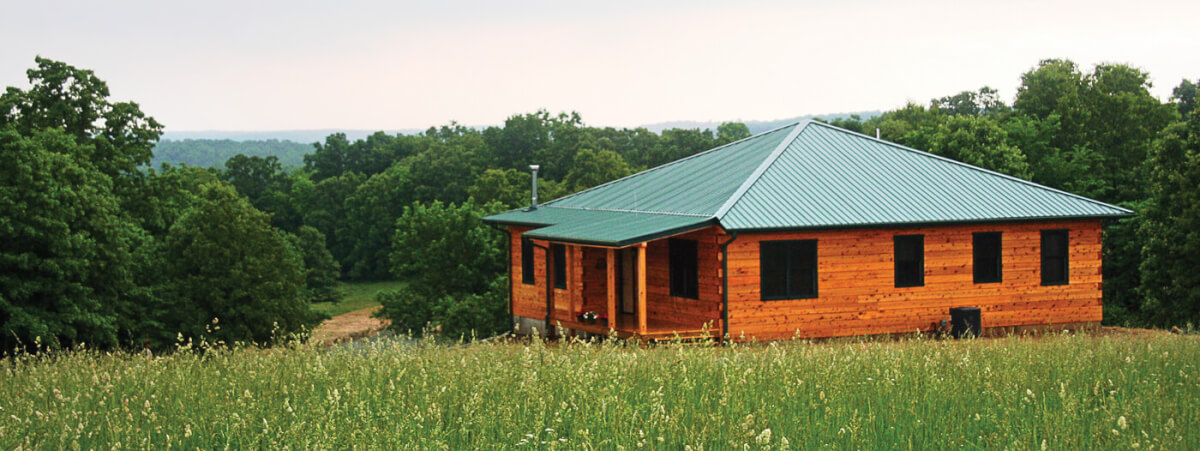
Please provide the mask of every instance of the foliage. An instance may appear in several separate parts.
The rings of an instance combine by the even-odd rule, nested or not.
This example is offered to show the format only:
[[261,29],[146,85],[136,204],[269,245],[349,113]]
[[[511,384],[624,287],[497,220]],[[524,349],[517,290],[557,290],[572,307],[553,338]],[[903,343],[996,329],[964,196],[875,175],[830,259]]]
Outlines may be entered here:
[[576,155],[570,171],[566,175],[564,182],[572,192],[589,188],[630,175],[634,172],[629,165],[615,152],[606,150],[596,151],[589,149],[581,149]]
[[300,226],[296,234],[287,234],[292,245],[300,254],[302,258],[305,277],[305,290],[306,296],[310,302],[337,302],[342,295],[337,289],[337,281],[341,274],[340,266],[333,258],[326,246],[325,236],[315,228],[308,226]]
[[1140,231],[1146,243],[1142,250],[1142,287],[1147,298],[1145,308],[1152,323],[1164,326],[1189,322],[1200,325],[1200,222],[1200,115],[1192,114],[1186,123],[1177,123],[1163,133],[1151,162],[1151,196]]
[[418,293],[428,298],[437,298],[447,295],[484,292],[495,277],[504,272],[504,234],[484,225],[479,218],[502,210],[498,204],[477,205],[472,199],[460,205],[437,203],[427,204],[415,203],[404,208],[404,212],[396,222],[391,259],[394,274],[411,285]]
[[397,218],[403,213],[403,208],[413,201],[414,191],[408,167],[402,163],[397,163],[383,172],[374,175],[357,187],[353,194],[346,198],[344,225],[338,231],[339,235],[351,238],[347,242],[348,252],[344,259],[349,265],[347,278],[353,280],[383,280],[390,276],[389,256],[392,250],[392,237]]
[[73,136],[54,128],[35,131],[24,137],[10,125],[0,129],[0,151],[5,157],[5,164],[0,165],[0,336],[4,352],[19,347],[32,347],[37,341],[55,348],[87,343],[93,346],[110,347],[118,343],[118,316],[126,295],[134,291],[134,245],[141,231],[122,216],[110,177],[94,167],[88,157],[95,149],[91,145],[78,143]]
[[195,351],[185,349],[160,357],[82,352],[15,359],[0,375],[0,449],[86,449],[115,447],[203,449],[246,448],[401,449],[665,449],[886,449],[934,443],[951,448],[1003,449],[1200,449],[1200,393],[1194,383],[1200,376],[1200,343],[1194,337],[1157,334],[1143,337],[1060,336],[944,342],[910,340],[877,343],[811,344],[802,342],[730,347],[622,346],[622,342],[543,344],[476,343],[460,347],[398,341],[361,344],[349,352],[331,352],[313,347]]
[[[422,332],[427,324],[439,325],[446,334],[464,335],[471,330],[478,334],[489,334],[507,329],[510,320],[507,316],[507,279],[503,275],[505,268],[503,246],[505,235],[484,225],[479,218],[502,209],[502,205],[495,203],[480,206],[470,200],[460,205],[435,203],[427,204],[415,203],[405,208],[402,216],[398,219],[393,243],[392,266],[396,276],[411,283],[403,289],[380,295],[378,299],[383,306],[379,316],[391,319],[393,330]],[[497,284],[503,284],[503,289],[498,289]]]
[[[162,321],[170,326],[163,331],[177,331],[187,338],[207,338],[213,341],[271,343],[275,338],[313,327],[321,319],[311,311],[302,291],[305,281],[303,257],[287,241],[284,235],[270,226],[267,215],[256,210],[230,187],[220,184],[202,185],[196,204],[175,223],[164,237],[159,260],[165,277],[164,297],[178,304],[178,309]],[[173,334],[157,339],[175,339]],[[224,321],[210,330],[209,325]]]

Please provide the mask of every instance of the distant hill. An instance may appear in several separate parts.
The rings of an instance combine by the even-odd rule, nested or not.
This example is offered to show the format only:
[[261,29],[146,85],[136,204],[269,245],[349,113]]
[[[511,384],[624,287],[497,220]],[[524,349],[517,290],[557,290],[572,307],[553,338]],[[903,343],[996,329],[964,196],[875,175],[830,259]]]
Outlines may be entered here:
[[[237,154],[252,156],[276,156],[285,167],[303,167],[303,155],[310,153],[314,150],[312,143],[324,141],[327,136],[336,133],[345,133],[350,141],[366,138],[376,130],[315,129],[310,130],[258,131],[169,131],[164,133],[163,138],[154,149],[153,167],[157,167],[164,163],[209,167],[222,167],[226,160]],[[753,135],[804,119],[820,118],[829,120],[857,115],[864,119],[879,115],[881,111],[808,115],[784,119],[761,121],[743,121]],[[723,121],[671,121],[640,126],[656,133],[673,128],[715,130]],[[415,134],[425,131],[420,129],[383,130],[389,134]]]
[[154,168],[160,167],[163,162],[175,165],[183,164],[202,167],[222,167],[227,159],[239,154],[264,157],[276,156],[284,167],[303,167],[303,155],[313,152],[314,148],[311,144],[276,139],[235,141],[231,139],[165,139],[158,142],[153,151],[154,155],[151,162]]
[[[880,115],[883,111],[867,111],[863,112],[855,112],[808,115],[776,120],[756,121],[749,121],[731,120],[745,123],[753,135],[791,123],[802,120],[817,118],[828,120],[847,118],[853,115],[857,115],[864,119]],[[642,127],[659,134],[664,130],[673,128],[692,129],[710,129],[714,130],[722,123],[731,121],[672,121],[643,125]]]

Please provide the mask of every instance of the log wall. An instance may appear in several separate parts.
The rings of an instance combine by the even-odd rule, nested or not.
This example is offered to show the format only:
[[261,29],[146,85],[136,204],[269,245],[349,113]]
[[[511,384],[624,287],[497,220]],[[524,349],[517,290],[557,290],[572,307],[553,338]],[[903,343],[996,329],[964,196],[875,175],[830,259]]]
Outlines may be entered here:
[[[734,338],[769,340],[794,337],[822,337],[914,332],[933,328],[954,307],[981,307],[984,328],[1101,321],[1102,317],[1101,288],[1101,223],[1097,220],[1058,222],[1031,222],[922,227],[827,230],[823,231],[741,234],[729,247],[729,334]],[[770,240],[795,240],[818,239],[818,298],[810,299],[763,301],[760,294],[759,242]],[[924,234],[925,286],[895,288],[894,284],[893,235]],[[1041,286],[1040,231],[1046,229],[1069,229],[1069,285]],[[1003,282],[999,283],[973,284],[972,232],[1002,231]]]

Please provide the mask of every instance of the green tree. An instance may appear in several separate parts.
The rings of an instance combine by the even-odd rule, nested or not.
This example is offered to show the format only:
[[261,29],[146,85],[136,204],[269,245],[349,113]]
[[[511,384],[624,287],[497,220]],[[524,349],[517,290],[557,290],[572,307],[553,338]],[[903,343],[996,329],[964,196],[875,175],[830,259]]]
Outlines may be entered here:
[[161,340],[171,340],[174,330],[189,338],[206,338],[212,341],[267,343],[314,326],[322,318],[311,310],[304,296],[305,276],[303,258],[288,242],[284,234],[271,227],[267,215],[255,209],[230,186],[222,184],[209,184],[201,187],[196,203],[170,229],[164,238],[158,259],[166,284],[162,287],[164,298],[172,300],[178,308],[162,321],[168,325]]
[[344,271],[351,264],[348,259],[354,247],[355,237],[342,232],[347,231],[346,222],[350,212],[345,201],[355,193],[359,186],[366,180],[358,173],[350,172],[314,183],[303,173],[292,175],[292,197],[296,203],[301,214],[303,224],[314,227],[326,236],[328,248],[334,257],[341,265]]
[[631,168],[619,154],[608,150],[594,151],[590,149],[581,149],[576,155],[570,171],[563,181],[571,191],[576,191],[589,188],[624,177],[633,173]]
[[114,190],[120,197],[126,197],[140,176],[137,167],[149,163],[154,145],[162,131],[162,125],[142,112],[135,102],[110,102],[108,85],[89,70],[80,69],[62,62],[36,57],[37,68],[26,71],[31,86],[27,92],[10,86],[0,98],[0,126],[8,125],[23,136],[30,136],[37,131],[54,128],[74,137],[79,144],[87,146],[87,154],[78,156],[88,160],[92,166],[113,180]]
[[716,145],[722,145],[737,141],[752,136],[748,126],[740,122],[726,122],[719,125],[717,129],[717,134]]
[[1187,120],[1192,112],[1196,109],[1198,100],[1200,100],[1200,82],[1195,83],[1185,79],[1181,84],[1173,89],[1171,99],[1176,103],[1178,112],[1182,119]]
[[341,274],[340,266],[327,249],[324,235],[318,230],[309,226],[300,226],[295,234],[287,234],[292,246],[302,255],[305,278],[306,297],[312,302],[337,302],[341,296],[337,289],[337,282]]
[[475,330],[480,336],[509,328],[504,295],[496,296],[496,285],[502,283],[508,289],[504,273],[504,235],[483,224],[480,217],[504,209],[498,202],[480,206],[470,200],[460,205],[435,203],[429,204],[413,203],[397,221],[392,254],[393,270],[397,277],[410,282],[407,288],[378,297],[383,306],[379,315],[393,320],[392,329],[421,331],[426,323],[440,326],[444,332],[454,335],[464,334],[467,328]]
[[408,166],[403,163],[397,163],[385,171],[371,177],[359,186],[345,201],[346,217],[342,227],[338,229],[339,236],[350,237],[348,253],[344,256],[344,262],[348,267],[347,278],[360,280],[389,280],[391,266],[389,260],[392,249],[392,240],[397,218],[403,213],[404,207],[413,201],[414,189]]
[[119,315],[128,311],[127,298],[136,288],[133,275],[137,271],[133,248],[141,239],[141,230],[122,216],[110,177],[92,165],[89,156],[96,151],[91,144],[82,144],[60,128],[47,128],[21,134],[12,124],[0,128],[0,154],[4,155],[5,164],[0,165],[0,334],[4,352],[20,347],[29,349],[37,342],[53,347],[67,347],[82,343],[101,348],[117,346],[120,335]]
[[487,169],[477,176],[475,182],[468,190],[468,195],[477,201],[485,204],[494,201],[502,204],[509,209],[521,207],[530,203],[531,175],[512,169]]
[[1146,300],[1143,313],[1152,323],[1165,326],[1185,323],[1200,324],[1200,222],[1200,115],[1193,114],[1187,122],[1174,124],[1164,132],[1157,145],[1151,161],[1150,182],[1151,196],[1145,211],[1145,219],[1140,231],[1146,238],[1141,265],[1142,285]]
[[983,117],[963,115],[944,118],[930,137],[926,138],[927,144],[923,147],[930,152],[970,164],[1014,176],[1029,179],[1030,169],[1025,157],[1021,150],[1009,144],[1007,132],[992,120]]

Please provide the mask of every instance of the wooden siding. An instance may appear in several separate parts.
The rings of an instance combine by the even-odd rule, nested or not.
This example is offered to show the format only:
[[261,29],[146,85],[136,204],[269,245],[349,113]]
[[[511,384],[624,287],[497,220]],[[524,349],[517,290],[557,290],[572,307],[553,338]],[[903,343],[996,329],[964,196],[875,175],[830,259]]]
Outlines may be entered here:
[[698,299],[670,296],[669,240],[665,239],[649,242],[647,248],[647,296],[649,300],[646,305],[648,318],[652,321],[660,321],[699,326],[711,322],[713,328],[720,329],[721,288],[718,231],[716,226],[673,237],[697,241]]
[[[732,337],[765,340],[795,337],[821,337],[912,332],[929,329],[946,317],[951,307],[981,307],[984,328],[1101,321],[1101,223],[1097,220],[1060,222],[1033,222],[925,227],[860,229],[742,234],[729,247],[729,332]],[[812,299],[761,301],[759,246],[760,241],[818,239],[818,298]],[[1040,274],[1040,231],[1050,229],[1070,229],[1069,285],[1042,286]],[[902,234],[924,234],[925,285],[920,287],[894,287],[893,236]],[[1003,282],[999,283],[973,284],[972,232],[1002,231]]]

